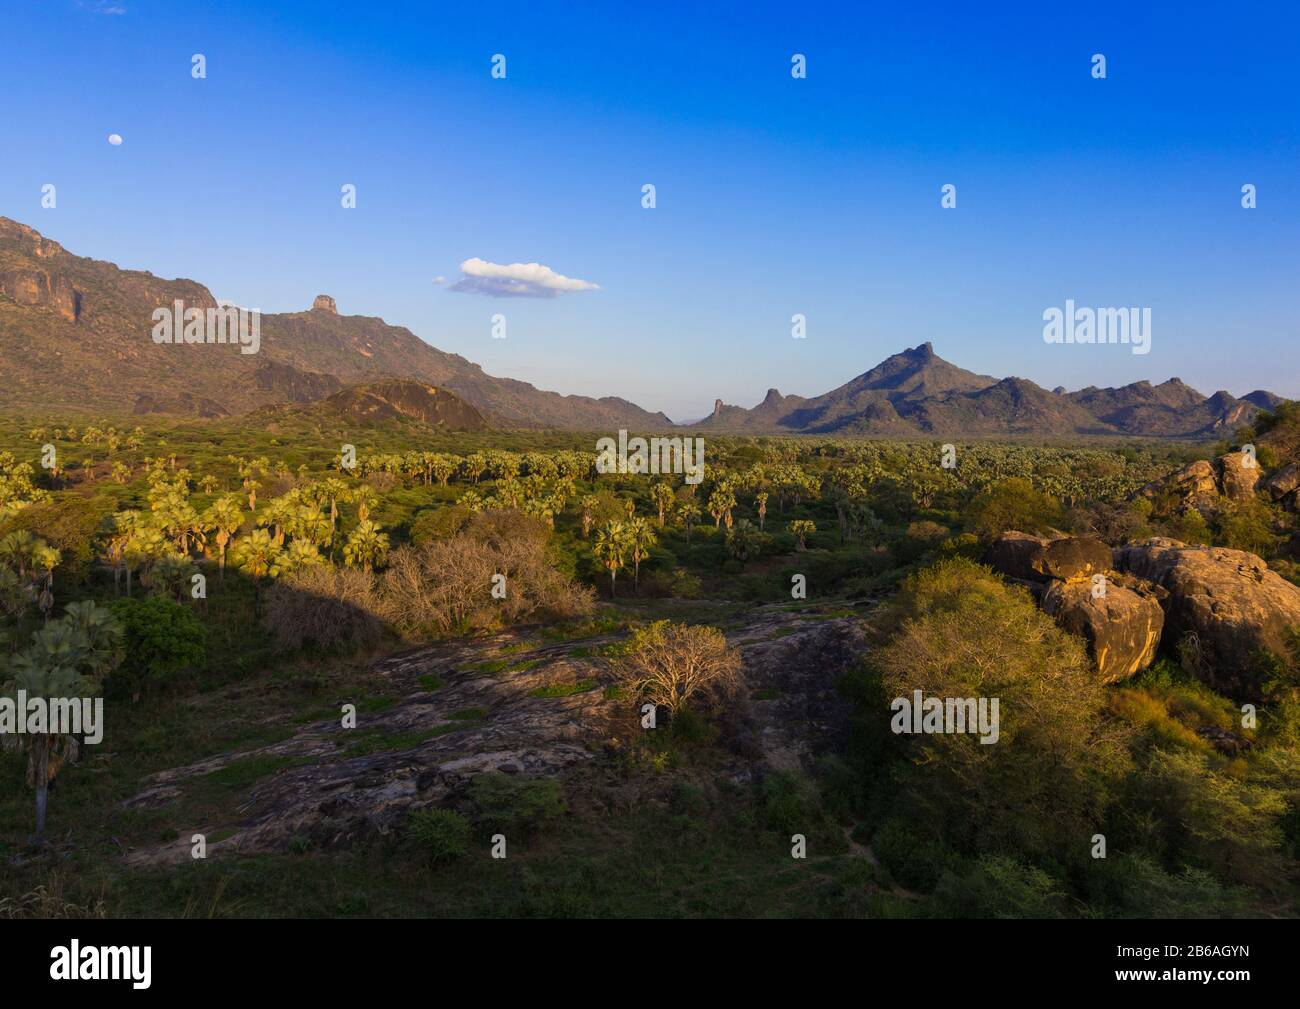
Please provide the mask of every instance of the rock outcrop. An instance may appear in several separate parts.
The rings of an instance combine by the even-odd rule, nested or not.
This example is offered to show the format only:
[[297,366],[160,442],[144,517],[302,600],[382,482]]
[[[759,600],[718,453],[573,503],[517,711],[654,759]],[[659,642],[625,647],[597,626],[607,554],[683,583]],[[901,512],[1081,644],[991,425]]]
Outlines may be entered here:
[[67,277],[61,274],[32,270],[0,271],[0,294],[7,295],[20,305],[45,307],[51,309],[68,321],[76,322],[81,314],[81,295]]
[[1173,496],[1181,509],[1193,508],[1203,512],[1215,512],[1225,499],[1236,504],[1246,502],[1254,498],[1261,476],[1261,469],[1253,456],[1242,452],[1230,452],[1211,461],[1197,460],[1166,476],[1139,489],[1136,495],[1150,498]]
[[1200,657],[1198,673],[1215,689],[1237,699],[1259,699],[1263,693],[1261,658],[1264,652],[1285,656],[1288,652],[1288,635],[1300,626],[1300,588],[1270,570],[1263,560],[1251,553],[1216,547],[1195,547],[1165,538],[1155,538],[1116,550],[1116,565],[1120,569],[1166,589],[1166,644],[1176,646],[1192,635]]
[[1164,614],[1156,593],[1139,586],[1129,587],[1107,580],[1096,585],[1089,581],[1055,581],[1044,590],[1040,604],[1043,610],[1054,617],[1063,628],[1084,638],[1095,668],[1103,682],[1109,683],[1128,678],[1150,665],[1157,655],[1164,623]]
[[1271,474],[1262,484],[1263,489],[1268,492],[1273,501],[1280,502],[1289,507],[1295,508],[1297,503],[1297,490],[1300,486],[1300,463],[1290,463]]
[[1102,541],[1089,537],[1065,537],[1046,538],[1013,531],[1004,534],[991,544],[985,561],[1006,576],[1028,581],[1068,580],[1089,577],[1112,569],[1112,549]]
[[1106,543],[1091,537],[1040,537],[1011,530],[992,542],[984,560],[1003,575],[1026,584],[1043,610],[1054,617],[1063,628],[1084,638],[1097,675],[1106,683],[1124,679],[1147,667],[1155,658],[1164,621],[1158,591],[1134,580],[1124,580],[1113,575],[1113,552]]
[[1175,496],[1184,507],[1206,508],[1212,506],[1220,494],[1214,467],[1208,460],[1197,460],[1176,471],[1139,489],[1138,495],[1151,498],[1167,495]]
[[1254,456],[1239,451],[1218,457],[1216,464],[1219,486],[1223,496],[1234,502],[1245,502],[1251,500],[1255,495],[1261,474],[1261,469]]
[[318,310],[327,312],[338,315],[337,306],[334,298],[325,294],[321,294],[316,296],[313,303],[312,310]]
[[[374,666],[374,672],[392,686],[390,706],[360,711],[355,729],[341,727],[337,704],[327,705],[315,722],[288,725],[285,739],[227,752],[154,774],[122,806],[138,810],[176,808],[211,788],[212,777],[243,780],[221,813],[205,807],[209,836],[207,856],[286,850],[303,843],[326,849],[401,830],[409,813],[422,807],[458,805],[476,775],[497,772],[525,777],[560,777],[578,772],[603,752],[618,752],[630,734],[641,733],[639,703],[603,689],[612,682],[608,662],[592,654],[616,638],[604,635],[582,641],[525,647],[514,633],[493,638],[445,642],[390,657]],[[844,742],[853,706],[835,689],[839,676],[859,663],[867,646],[860,620],[852,617],[818,617],[771,608],[752,614],[727,637],[741,651],[746,689],[722,718],[732,758],[723,773],[746,785],[772,770],[809,767],[821,751]],[[128,865],[190,862],[187,832],[184,839],[132,849],[125,855]]]

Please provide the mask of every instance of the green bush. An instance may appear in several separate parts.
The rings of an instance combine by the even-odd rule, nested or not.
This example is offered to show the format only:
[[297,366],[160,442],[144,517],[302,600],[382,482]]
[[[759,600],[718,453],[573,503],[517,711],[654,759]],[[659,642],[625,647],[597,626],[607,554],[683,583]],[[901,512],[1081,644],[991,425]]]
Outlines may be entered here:
[[108,605],[123,631],[125,658],[109,679],[110,685],[124,687],[134,698],[154,687],[168,683],[184,670],[203,664],[206,653],[206,629],[189,607],[161,596],[152,595],[139,599],[118,599]]
[[474,811],[472,818],[475,825],[486,834],[502,833],[509,837],[521,837],[526,840],[535,836],[567,810],[558,782],[552,779],[520,777],[499,772],[491,772],[474,777],[470,784],[469,799]]
[[911,829],[903,818],[891,817],[883,822],[871,840],[872,852],[898,883],[909,889],[929,893],[934,889],[945,872],[951,871],[959,861],[954,854],[932,839],[923,838]]
[[469,852],[471,841],[471,825],[465,817],[455,811],[436,808],[425,808],[412,813],[408,822],[408,834],[426,857],[433,863],[448,862],[462,857]]

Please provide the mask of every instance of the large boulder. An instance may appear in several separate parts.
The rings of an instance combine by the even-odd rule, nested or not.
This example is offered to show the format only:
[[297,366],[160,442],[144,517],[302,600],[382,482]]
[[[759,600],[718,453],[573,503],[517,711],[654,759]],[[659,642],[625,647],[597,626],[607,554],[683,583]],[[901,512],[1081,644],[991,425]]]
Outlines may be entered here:
[[1199,674],[1216,690],[1238,699],[1260,699],[1265,691],[1262,679],[1265,671],[1261,653],[1288,654],[1288,634],[1300,626],[1300,589],[1269,569],[1263,560],[1248,552],[1215,547],[1193,547],[1165,538],[1155,538],[1116,549],[1116,568],[1157,584],[1168,590],[1165,618],[1168,644],[1175,645],[1194,634],[1201,658]]
[[1087,579],[1112,567],[1112,552],[1110,547],[1098,539],[1087,537],[1059,537],[1052,539],[1012,531],[1003,534],[990,545],[985,557],[986,563],[1005,576],[1027,581]]
[[1218,498],[1219,488],[1214,466],[1208,460],[1197,460],[1166,476],[1142,487],[1136,494],[1153,499],[1170,493],[1185,506],[1204,507]]
[[1091,581],[1053,582],[1043,592],[1040,606],[1066,630],[1084,637],[1095,669],[1103,682],[1109,683],[1130,677],[1150,665],[1157,653],[1164,623],[1163,610],[1154,592],[1141,590],[1140,584],[1130,588],[1108,580],[1095,590]]
[[1300,486],[1300,463],[1291,463],[1274,472],[1268,479],[1263,482],[1263,487],[1275,502],[1286,499],[1290,496],[1290,501],[1295,502],[1295,492]]
[[1219,457],[1216,461],[1219,477],[1219,483],[1223,496],[1235,502],[1249,501],[1254,497],[1261,473],[1259,466],[1253,455],[1235,451]]
[[1010,531],[1004,533],[991,543],[984,556],[984,562],[1001,574],[1010,578],[1026,581],[1041,580],[1042,576],[1034,569],[1034,560],[1043,554],[1047,539],[1017,531]]

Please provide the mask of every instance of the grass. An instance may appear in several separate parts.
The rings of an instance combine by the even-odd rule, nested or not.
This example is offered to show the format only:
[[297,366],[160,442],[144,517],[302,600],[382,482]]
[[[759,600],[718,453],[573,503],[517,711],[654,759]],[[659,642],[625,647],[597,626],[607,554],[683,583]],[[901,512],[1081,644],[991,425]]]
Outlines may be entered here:
[[[690,815],[634,806],[613,816],[569,816],[552,825],[531,844],[510,843],[507,859],[491,859],[487,842],[475,837],[467,854],[448,865],[433,865],[414,844],[379,840],[348,850],[322,850],[304,845],[297,853],[214,858],[187,866],[183,874],[164,868],[125,871],[112,861],[77,855],[62,869],[30,874],[26,891],[58,879],[63,900],[86,904],[101,899],[109,917],[210,916],[528,918],[613,917],[791,917],[883,915],[891,911],[889,899],[877,890],[877,873],[864,858],[811,851],[807,860],[791,859],[788,839],[754,825],[746,793],[716,797],[706,809]],[[0,869],[0,892],[14,892],[11,868]]]
[[585,679],[574,683],[566,684],[555,684],[539,687],[529,692],[529,696],[543,698],[559,698],[589,692],[597,688],[597,683],[591,679]]
[[267,754],[255,756],[232,762],[203,776],[204,780],[228,789],[243,789],[257,781],[296,765],[298,761],[288,757]]

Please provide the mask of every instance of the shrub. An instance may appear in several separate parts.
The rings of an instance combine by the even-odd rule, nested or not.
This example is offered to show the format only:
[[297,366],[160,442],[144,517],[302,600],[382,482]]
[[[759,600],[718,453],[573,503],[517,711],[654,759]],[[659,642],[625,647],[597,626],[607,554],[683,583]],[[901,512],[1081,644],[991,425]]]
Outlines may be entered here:
[[[572,582],[553,567],[547,553],[550,532],[543,522],[512,510],[477,513],[463,532],[444,540],[435,540],[394,552],[380,585],[382,611],[391,623],[403,631],[443,634],[466,633],[494,629],[537,616],[559,619],[587,616],[594,608],[594,592]],[[494,598],[490,591],[495,575],[506,575],[504,598]]]
[[140,599],[118,599],[108,605],[123,632],[124,659],[108,682],[124,684],[134,698],[151,687],[167,683],[185,669],[200,665],[205,659],[206,629],[189,607],[161,596],[150,596]]
[[741,660],[738,652],[728,645],[722,632],[716,628],[673,623],[662,619],[634,632],[614,670],[619,681],[634,696],[643,698],[674,713],[687,702],[707,708],[734,694],[741,684]]
[[470,522],[474,513],[467,507],[460,505],[452,505],[443,507],[423,510],[416,515],[410,526],[410,542],[417,547],[422,546],[430,541],[449,538],[461,532]]
[[1049,495],[1034,488],[1028,479],[1011,478],[996,482],[975,496],[968,507],[966,522],[969,530],[989,539],[1011,529],[1039,533],[1064,524],[1064,516],[1059,502]]
[[431,862],[436,863],[451,861],[468,853],[471,841],[471,825],[465,817],[455,811],[436,808],[425,808],[412,813],[408,822],[408,832],[413,841]]
[[267,593],[264,623],[279,648],[290,651],[309,645],[328,651],[345,651],[373,647],[381,638],[382,622],[377,615],[380,603],[373,576],[355,568],[338,568],[328,565],[310,565],[277,581]]
[[927,893],[933,890],[944,873],[951,870],[958,861],[954,854],[932,838],[919,837],[901,817],[891,817],[883,822],[871,840],[872,852],[889,871],[895,880],[905,887]]
[[524,778],[499,772],[491,772],[474,777],[470,784],[469,799],[474,811],[473,822],[487,834],[503,833],[508,837],[532,838],[567,810],[558,782],[552,779]]
[[[947,560],[910,577],[881,621],[888,638],[871,658],[887,698],[911,698],[918,689],[928,698],[998,698],[1000,738],[990,746],[971,733],[895,736],[895,746],[910,764],[901,775],[904,799],[918,823],[944,824],[944,841],[959,850],[1017,852],[1033,856],[1072,849],[1078,836],[1089,836],[1116,779],[1127,770],[1126,731],[1103,716],[1104,691],[1092,673],[1081,641],[1065,632],[1035,606],[1028,592],[1008,587],[988,569],[966,560]],[[884,722],[890,712],[877,710],[865,716]]]
[[963,875],[944,874],[935,893],[939,912],[946,917],[979,918],[1056,918],[1065,916],[1066,897],[1058,882],[1039,868],[1002,855],[985,855],[978,858]]

